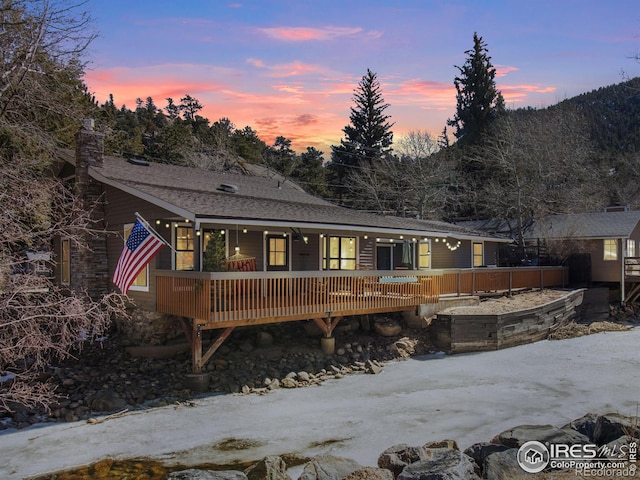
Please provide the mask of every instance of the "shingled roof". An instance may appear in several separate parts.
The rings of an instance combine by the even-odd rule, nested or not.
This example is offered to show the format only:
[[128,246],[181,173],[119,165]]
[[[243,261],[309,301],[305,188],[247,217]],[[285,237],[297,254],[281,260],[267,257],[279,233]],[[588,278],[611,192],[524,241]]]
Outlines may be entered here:
[[[488,234],[443,222],[378,215],[337,206],[305,192],[297,185],[265,169],[261,175],[247,175],[206,170],[157,163],[133,162],[122,158],[105,156],[103,166],[90,166],[90,175],[97,180],[159,205],[182,216],[203,222],[228,219],[292,225],[296,224],[351,227],[355,230],[366,228],[380,230],[395,230],[414,231],[418,234],[454,234],[459,237],[489,237]],[[233,187],[222,188],[223,184]]]
[[541,221],[536,222],[526,233],[527,238],[565,239],[569,238],[592,239],[617,238],[626,238],[630,236],[640,221],[640,211],[619,211],[615,212],[608,212],[556,215],[552,215]]

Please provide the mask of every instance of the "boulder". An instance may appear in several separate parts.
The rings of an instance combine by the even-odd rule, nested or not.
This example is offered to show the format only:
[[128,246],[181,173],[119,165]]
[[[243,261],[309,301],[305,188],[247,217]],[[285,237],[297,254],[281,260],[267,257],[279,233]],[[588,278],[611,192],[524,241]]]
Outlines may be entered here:
[[313,458],[312,461],[306,464],[298,480],[340,480],[354,472],[363,468],[360,464],[353,460],[329,455],[323,455]]
[[456,449],[441,448],[443,449],[429,449],[430,458],[416,462],[406,466],[397,478],[397,480],[480,480],[480,477],[476,474],[474,461],[468,456]]
[[194,469],[189,469],[187,470],[179,471],[171,473],[167,478],[169,480],[247,480],[247,476],[243,473],[238,471],[210,471]]
[[386,337],[391,337],[400,335],[402,331],[402,326],[396,320],[387,319],[387,320],[376,322],[374,325],[374,330],[380,335]]
[[403,470],[406,466],[428,458],[427,452],[424,447],[415,447],[404,444],[398,444],[387,449],[379,455],[377,463],[378,467],[389,470],[393,473],[394,477],[397,477]]
[[610,412],[609,414],[598,416],[595,425],[593,435],[593,441],[598,445],[603,445],[613,441],[625,435],[635,437],[640,437],[640,421],[639,417],[632,416],[632,417]]
[[629,455],[629,444],[635,441],[636,446],[640,443],[640,439],[625,435],[600,447],[599,458],[607,458],[613,461],[627,459]]
[[259,348],[263,348],[268,347],[272,345],[274,340],[273,335],[268,332],[264,331],[261,331],[257,333],[256,338],[256,346]]
[[502,451],[495,452],[487,456],[484,461],[483,467],[484,477],[488,480],[508,480],[522,478],[530,478],[533,476],[523,470],[518,463],[517,458],[517,449],[513,448]]
[[246,469],[244,473],[249,480],[292,480],[286,471],[287,469],[287,465],[281,457],[273,455],[274,456],[267,456],[257,463]]
[[588,443],[590,438],[572,429],[563,429],[550,425],[521,425],[501,433],[492,440],[492,443],[496,443],[513,448],[518,448],[526,442],[535,440],[541,442],[558,443],[562,443],[571,445]]
[[371,467],[364,467],[353,472],[342,479],[345,480],[394,480],[394,475],[388,470],[379,468]]
[[594,442],[594,433],[595,425],[598,415],[594,413],[589,413],[577,419],[573,420],[561,428],[563,429],[567,429],[571,428],[588,437],[590,442]]
[[470,457],[475,461],[479,468],[483,468],[485,460],[489,455],[511,449],[504,445],[485,442],[481,442],[472,445],[463,451],[464,453]]
[[102,412],[111,412],[123,409],[128,403],[116,392],[112,390],[103,390],[105,391],[98,392],[92,400],[90,404],[93,411]]
[[445,440],[427,442],[427,443],[422,446],[426,449],[443,448],[447,448],[452,449],[459,450],[458,444],[455,440],[449,439],[443,439]]

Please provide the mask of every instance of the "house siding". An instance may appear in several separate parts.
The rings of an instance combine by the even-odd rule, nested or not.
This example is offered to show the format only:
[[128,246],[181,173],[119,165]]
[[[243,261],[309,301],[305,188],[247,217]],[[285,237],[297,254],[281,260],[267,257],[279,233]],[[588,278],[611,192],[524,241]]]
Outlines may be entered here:
[[472,243],[468,240],[462,240],[459,247],[456,250],[452,251],[448,248],[444,242],[431,241],[431,254],[432,268],[436,269],[453,268],[468,268],[471,266],[472,256]]
[[622,243],[620,239],[616,239],[618,251],[618,259],[605,261],[604,258],[604,243],[603,239],[586,241],[586,249],[591,256],[592,274],[592,281],[597,282],[620,282],[622,267]]
[[[165,240],[171,241],[170,229],[166,228],[164,223],[155,226],[155,220],[172,217],[175,215],[163,209],[122,191],[105,185],[105,213],[110,222],[105,226],[109,233],[106,244],[107,254],[109,259],[108,270],[111,279],[123,247],[123,236],[124,226],[135,222],[136,218],[133,213],[137,212],[150,223]],[[140,309],[154,311],[156,307],[155,301],[156,295],[156,272],[157,268],[166,269],[171,269],[171,250],[163,247],[149,265],[149,280],[148,291],[130,290],[127,294]],[[110,283],[112,289],[116,288]]]
[[291,243],[292,247],[292,257],[291,262],[293,271],[316,271],[321,269],[320,264],[320,240],[319,235],[307,235],[308,241],[306,244],[302,239],[295,241],[292,239]]

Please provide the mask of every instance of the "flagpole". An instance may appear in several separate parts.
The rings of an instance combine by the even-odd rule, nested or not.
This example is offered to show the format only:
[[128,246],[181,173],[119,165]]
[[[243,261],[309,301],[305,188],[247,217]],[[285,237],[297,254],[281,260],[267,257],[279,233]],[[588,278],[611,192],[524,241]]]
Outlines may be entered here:
[[178,251],[157,232],[138,212],[134,212],[137,219],[151,232],[174,253],[181,256],[193,269],[195,267],[183,253]]
[[176,253],[177,253],[169,242],[166,241],[138,212],[135,212],[135,215],[138,220],[151,232],[163,243]]

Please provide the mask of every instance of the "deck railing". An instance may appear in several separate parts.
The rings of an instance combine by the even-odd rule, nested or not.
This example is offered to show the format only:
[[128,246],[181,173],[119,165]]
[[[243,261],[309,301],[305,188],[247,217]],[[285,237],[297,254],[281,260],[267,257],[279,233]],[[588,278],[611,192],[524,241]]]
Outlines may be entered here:
[[507,291],[523,288],[565,287],[568,269],[560,267],[521,267],[414,271],[347,271],[311,272],[232,272],[218,273],[175,271],[157,271],[156,308],[158,312],[193,318],[206,328],[216,328],[263,323],[274,323],[295,320],[408,310],[422,304],[437,303],[441,295],[473,295],[483,292]]
[[624,257],[624,270],[625,278],[628,279],[630,278],[636,281],[640,280],[640,257]]

